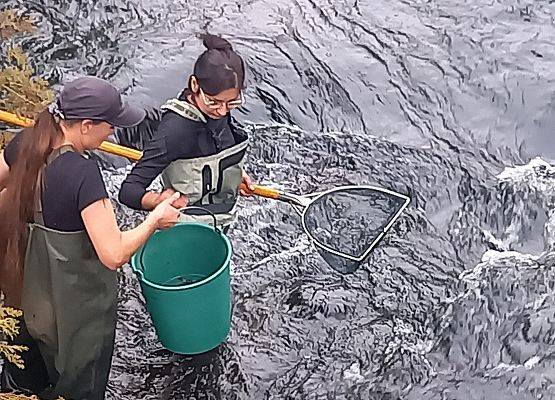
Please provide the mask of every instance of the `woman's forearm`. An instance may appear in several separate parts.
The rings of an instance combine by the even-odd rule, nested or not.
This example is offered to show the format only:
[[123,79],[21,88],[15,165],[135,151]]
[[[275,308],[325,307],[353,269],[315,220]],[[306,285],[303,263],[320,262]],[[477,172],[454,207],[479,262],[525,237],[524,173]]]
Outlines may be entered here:
[[120,252],[119,259],[110,265],[115,269],[120,267],[129,261],[130,259],[157,229],[156,224],[149,215],[144,222],[140,224],[135,228],[121,233],[119,246]]
[[114,211],[109,200],[104,199],[96,202],[84,209],[81,213],[86,229],[101,262],[110,269],[116,269],[128,262],[131,257],[148,239],[151,234],[158,228],[155,219],[150,215],[140,224],[135,228],[121,233],[117,225]]
[[101,262],[110,269],[116,269],[128,262],[131,257],[148,239],[157,229],[166,229],[176,224],[179,218],[179,210],[171,204],[178,201],[180,197],[178,193],[171,195],[150,213],[145,220],[135,228],[121,233],[117,224],[115,214],[111,202],[107,199],[98,200],[81,211],[81,215],[90,238]]

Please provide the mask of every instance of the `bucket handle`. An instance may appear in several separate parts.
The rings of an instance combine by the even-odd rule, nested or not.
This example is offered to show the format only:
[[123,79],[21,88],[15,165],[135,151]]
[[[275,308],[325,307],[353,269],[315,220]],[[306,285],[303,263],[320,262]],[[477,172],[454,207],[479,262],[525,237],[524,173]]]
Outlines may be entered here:
[[[213,218],[213,226],[215,231],[219,233],[221,233],[220,229],[217,226],[217,220],[215,214],[209,210],[205,208],[196,206],[187,206],[185,207],[180,209],[179,211],[185,213],[185,215],[187,210],[188,210],[192,209],[206,212],[208,214]],[[187,214],[187,215],[191,215],[189,214]]]
[[[217,226],[217,220],[215,214],[209,210],[205,208],[196,206],[188,206],[178,210],[185,213],[186,210],[193,209],[206,212],[208,214],[212,217],[214,222],[213,226],[215,231],[220,234],[222,234],[221,230]],[[138,268],[133,268],[137,273],[141,275],[141,278],[144,278],[144,267],[143,262],[144,252],[146,248],[148,241],[141,247],[139,255]]]

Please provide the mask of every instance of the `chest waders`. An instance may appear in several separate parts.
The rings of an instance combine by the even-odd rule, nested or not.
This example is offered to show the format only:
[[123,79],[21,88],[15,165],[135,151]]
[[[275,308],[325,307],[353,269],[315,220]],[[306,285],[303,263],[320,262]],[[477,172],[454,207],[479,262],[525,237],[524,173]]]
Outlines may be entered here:
[[[242,179],[244,159],[248,146],[248,139],[245,135],[243,140],[231,147],[212,155],[190,159],[175,160],[161,173],[163,188],[172,188],[186,196],[190,205],[207,209],[216,215],[217,224],[226,228],[233,222],[235,215],[235,207],[239,189]],[[161,109],[174,112],[185,118],[199,122],[207,123],[207,121],[203,114],[195,107],[189,103],[175,99],[170,99]],[[211,223],[211,217],[201,213],[192,215],[182,215],[180,219],[184,221],[195,221]]]
[[[55,399],[59,396],[70,399],[102,400],[104,396],[111,364],[115,333],[117,297],[117,274],[104,266],[100,261],[86,231],[64,232],[45,227],[41,210],[39,192],[34,222],[29,225],[29,237],[26,251],[22,300],[25,323],[30,334],[36,341],[46,365],[51,387],[39,396],[45,399]],[[50,157],[49,163],[63,152],[72,150],[64,147]]]

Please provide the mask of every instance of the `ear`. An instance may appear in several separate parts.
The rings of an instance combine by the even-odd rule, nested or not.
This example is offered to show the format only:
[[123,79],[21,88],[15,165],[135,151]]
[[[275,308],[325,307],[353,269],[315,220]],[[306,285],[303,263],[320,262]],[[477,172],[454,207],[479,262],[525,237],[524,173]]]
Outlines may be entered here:
[[197,78],[193,75],[191,75],[189,84],[190,88],[191,91],[196,94],[199,90],[199,86]]
[[95,123],[91,120],[89,119],[85,119],[81,121],[81,126],[80,124],[82,134],[86,134],[90,131],[94,124]]

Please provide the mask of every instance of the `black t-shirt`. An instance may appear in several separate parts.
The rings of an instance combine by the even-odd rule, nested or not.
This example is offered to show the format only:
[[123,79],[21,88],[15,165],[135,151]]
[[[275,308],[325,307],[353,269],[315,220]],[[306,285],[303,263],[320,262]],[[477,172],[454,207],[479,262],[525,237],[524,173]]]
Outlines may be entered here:
[[[42,196],[43,219],[46,227],[67,232],[77,231],[86,229],[80,214],[83,209],[95,202],[108,197],[99,167],[95,162],[76,152],[65,152],[46,166],[44,176],[44,189]],[[4,159],[9,166],[13,165],[17,159],[20,134],[9,143],[4,152]]]

